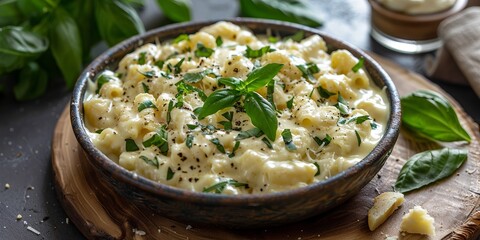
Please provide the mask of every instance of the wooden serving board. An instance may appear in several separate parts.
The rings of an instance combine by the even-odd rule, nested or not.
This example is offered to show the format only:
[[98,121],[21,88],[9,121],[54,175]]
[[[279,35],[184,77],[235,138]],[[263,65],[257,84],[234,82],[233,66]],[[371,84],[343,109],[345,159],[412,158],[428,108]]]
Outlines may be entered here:
[[367,212],[373,203],[373,198],[382,192],[391,191],[400,170],[406,160],[414,154],[425,150],[440,148],[438,144],[430,142],[419,142],[409,136],[406,132],[402,131],[393,152],[380,172],[361,192],[344,204],[325,214],[283,227],[252,230],[233,230],[211,227],[191,225],[187,222],[178,222],[153,213],[144,207],[134,205],[121,197],[112,189],[102,183],[86,160],[72,132],[69,115],[68,107],[61,116],[55,129],[52,146],[52,163],[58,196],[70,219],[87,238],[92,239],[102,238],[109,239],[383,239],[387,236],[399,236],[399,239],[429,239],[420,235],[407,234],[403,236],[399,231],[402,216],[415,205],[419,205],[428,210],[429,214],[435,218],[436,236],[432,239],[477,239],[480,234],[480,161],[479,132],[478,127],[456,102],[438,87],[419,75],[404,69],[387,60],[372,54],[391,76],[402,96],[417,89],[430,89],[442,93],[451,101],[459,116],[460,121],[472,137],[472,142],[468,145],[464,143],[447,144],[451,147],[469,148],[468,160],[454,175],[437,183],[406,195],[406,202],[387,221],[374,232],[369,231],[367,224]]

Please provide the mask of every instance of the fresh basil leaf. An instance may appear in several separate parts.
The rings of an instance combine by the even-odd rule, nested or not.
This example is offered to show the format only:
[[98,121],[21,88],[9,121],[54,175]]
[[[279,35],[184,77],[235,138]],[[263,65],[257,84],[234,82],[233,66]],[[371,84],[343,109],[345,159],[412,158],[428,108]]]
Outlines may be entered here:
[[174,66],[174,74],[178,74],[181,73],[181,66],[183,63],[185,59],[186,58],[182,58],[181,60],[177,62]]
[[13,91],[16,99],[21,101],[34,99],[44,94],[47,87],[48,79],[47,72],[43,69],[35,62],[29,62],[21,71],[17,82],[14,86]]
[[374,130],[377,129],[378,125],[375,121],[371,121],[370,126],[372,127],[370,128]]
[[165,62],[163,60],[159,60],[155,62],[154,65],[156,66],[161,70],[162,70]]
[[188,129],[192,130],[196,129],[199,125],[193,124],[187,124]]
[[173,40],[173,43],[178,43],[184,41],[189,40],[189,36],[186,34],[181,34]]
[[205,47],[203,44],[199,43],[197,43],[197,48],[194,52],[195,56],[198,57],[209,57],[213,54],[214,50],[210,48]]
[[363,67],[364,63],[364,58],[362,57],[360,57],[359,61],[352,67],[352,71],[356,73],[357,72]]
[[47,39],[33,32],[28,31],[18,27],[7,26],[7,27],[0,28],[0,60],[0,75],[22,68],[26,64],[37,57],[48,49],[49,44]]
[[189,148],[191,148],[193,144],[194,136],[191,134],[187,134],[186,141],[186,146]]
[[142,22],[134,8],[120,0],[112,0],[106,1],[100,0],[102,1],[95,1],[95,17],[100,35],[110,46],[114,45],[125,39],[134,35],[144,33],[145,29]]
[[296,65],[296,66],[302,73],[304,78],[311,83],[313,83],[317,81],[313,75],[314,74],[319,72],[320,70],[316,64],[312,62],[309,63],[300,65]]
[[258,128],[253,128],[246,131],[241,131],[235,138],[235,140],[241,140],[246,139],[252,137],[259,137],[263,135],[264,133]]
[[205,70],[200,72],[191,73],[191,72],[186,73],[183,77],[183,81],[187,82],[188,83],[195,83],[200,81],[206,76],[209,74],[211,74],[214,72],[210,69]]
[[109,70],[106,70],[101,73],[101,74],[96,77],[96,81],[97,85],[96,92],[98,94],[103,85],[108,82],[115,79],[114,72],[113,72]]
[[157,133],[156,133],[151,137],[142,143],[145,147],[149,147],[153,145],[159,148],[160,152],[164,155],[166,156],[168,152],[169,148],[168,143],[168,133],[163,125],[162,127],[158,129]]
[[41,16],[53,11],[58,5],[60,1],[61,0],[17,0],[17,5],[18,7],[21,11],[23,15],[28,17],[31,18],[36,18],[41,17]]
[[242,97],[239,91],[231,89],[221,89],[214,92],[209,96],[207,98],[204,103],[203,107],[199,110],[198,117],[200,120],[208,116],[217,112],[218,111],[227,107],[230,107]]
[[174,103],[173,100],[170,100],[168,105],[167,114],[167,124],[169,124],[171,120],[171,111],[172,111],[174,107]]
[[366,115],[361,115],[363,116],[359,116],[353,117],[346,121],[347,124],[351,122],[355,122],[356,124],[360,124],[367,120],[370,120],[371,119],[370,116]]
[[283,66],[283,64],[271,63],[269,64],[264,66],[256,69],[249,74],[247,78],[244,82],[245,86],[247,92],[252,92],[263,86],[267,85],[277,74],[281,69]]
[[229,77],[227,78],[220,78],[219,77],[218,82],[227,86],[229,86],[233,88],[234,89],[239,90],[245,87],[243,81],[237,78],[233,77]]
[[151,100],[147,100],[139,104],[138,108],[138,112],[140,112],[145,109],[149,108],[158,109],[155,105]]
[[291,99],[286,102],[287,108],[291,110],[293,106],[293,102],[294,98],[293,96]]
[[331,92],[326,89],[325,90],[322,86],[318,86],[317,89],[317,90],[321,97],[327,99],[332,96],[337,94],[332,92]]
[[262,130],[265,134],[270,140],[275,141],[277,128],[278,128],[278,122],[275,109],[271,104],[260,95],[256,92],[251,92],[246,95],[244,105],[247,114],[250,118],[254,126]]
[[338,101],[334,106],[339,110],[342,115],[348,115],[350,112],[349,105],[348,107],[348,102],[344,99],[340,93],[339,91],[338,94]]
[[273,149],[273,147],[270,141],[265,137],[264,137],[260,140],[266,144],[269,149]]
[[314,176],[316,176],[320,175],[321,171],[320,173],[320,167],[317,162],[312,163],[314,164],[317,169],[317,171]]
[[6,26],[11,25],[9,26],[19,25],[23,20],[23,15],[18,6],[18,0],[2,0],[4,1],[0,1],[0,27]]
[[139,65],[144,65],[146,62],[146,54],[148,53],[144,52],[141,52],[139,55],[137,62]]
[[207,193],[209,192],[213,192],[218,194],[223,192],[227,185],[231,185],[235,187],[246,187],[249,185],[245,183],[240,183],[235,180],[231,179],[229,180],[220,182],[213,185],[207,188],[205,188],[204,187],[203,192]]
[[173,21],[178,22],[186,22],[191,20],[191,14],[190,10],[191,6],[192,5],[190,0],[157,0],[158,5],[159,5],[162,10],[162,13],[168,18]]
[[158,170],[159,166],[158,160],[156,156],[152,159],[149,159],[148,157],[141,155],[139,158],[141,159],[146,163],[150,165],[155,166]]
[[321,139],[320,138],[316,136],[314,137],[313,138],[318,145],[323,147],[329,145],[329,143],[330,143],[332,139],[330,135],[326,134],[325,138]]
[[[75,20],[78,26],[79,32],[81,35],[81,41],[83,53],[82,52],[82,57],[83,61],[92,59],[93,57],[90,50],[95,45],[102,40],[95,19],[95,0],[82,0],[80,5],[78,1],[62,1],[67,4],[62,4]],[[44,18],[46,24],[48,25],[48,19]],[[87,34],[81,34],[83,33],[89,33]]]
[[125,143],[126,151],[129,152],[138,151],[139,149],[137,145],[133,139],[125,139]]
[[310,7],[307,1],[299,0],[287,0],[289,1],[281,0],[240,0],[240,8],[243,15],[247,17],[262,18],[266,18],[279,20],[292,22],[301,24],[313,27],[318,27],[322,25],[322,20],[319,16],[318,12],[315,12],[312,7]]
[[362,145],[361,144],[361,138],[357,130],[355,130],[355,134],[357,139],[358,146]]
[[409,159],[402,168],[395,184],[395,190],[404,193],[417,189],[435,182],[452,175],[464,162],[467,158],[468,150],[462,149],[442,148],[444,149],[427,151],[416,154]]
[[288,151],[293,151],[297,149],[293,142],[293,138],[290,129],[284,129],[281,134],[286,147]]
[[270,49],[270,46],[266,46],[261,48],[257,50],[254,50],[252,49],[247,45],[246,51],[244,55],[245,57],[250,58],[257,58],[262,56],[266,53],[274,51],[273,49]]
[[464,140],[470,143],[471,139],[470,136],[461,125],[453,108],[447,100],[434,92],[425,90],[420,90],[402,98],[401,97],[402,119],[402,124],[417,134],[432,140],[447,142],[458,141]]
[[74,19],[62,7],[58,7],[53,13],[49,31],[50,48],[57,64],[61,71],[68,88],[73,88],[75,82],[83,68],[82,65],[82,47],[78,27]]
[[211,139],[210,142],[212,142],[220,152],[225,154],[226,153],[223,145],[220,143],[218,138],[213,138],[215,139]]

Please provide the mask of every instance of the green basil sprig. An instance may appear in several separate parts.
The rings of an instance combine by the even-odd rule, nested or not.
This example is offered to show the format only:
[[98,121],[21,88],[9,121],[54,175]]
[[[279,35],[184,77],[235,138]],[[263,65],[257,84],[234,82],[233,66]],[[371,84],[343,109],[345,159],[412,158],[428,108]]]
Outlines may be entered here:
[[274,141],[276,137],[276,132],[278,125],[275,109],[270,102],[265,99],[259,94],[254,91],[266,85],[273,79],[283,66],[283,64],[272,63],[256,69],[250,73],[245,81],[235,78],[221,78],[219,82],[232,88],[226,88],[215,91],[206,99],[204,104],[198,112],[198,118],[202,119],[209,115],[213,114],[222,109],[232,106],[244,96],[245,100],[244,105],[247,114],[250,118],[253,125],[262,130],[270,140]]
[[42,95],[45,91],[47,87],[48,77],[46,71],[39,66],[36,62],[30,62],[21,70],[20,75],[19,81],[15,85],[13,90],[15,95],[16,99],[21,100],[30,100],[38,97]]
[[459,149],[443,148],[445,149],[428,151],[416,154],[409,159],[402,168],[395,184],[395,190],[404,193],[417,189],[452,175],[463,163],[467,158],[467,150],[463,149]]
[[189,0],[157,0],[158,5],[162,8],[164,14],[170,19],[177,22],[183,22],[190,21],[191,19],[191,15],[190,11],[191,1]]
[[236,187],[245,187],[249,185],[246,183],[241,183],[235,180],[231,179],[228,179],[230,180],[220,182],[213,185],[209,187],[203,189],[203,192],[207,193],[209,192],[213,192],[218,194],[223,192],[227,185],[230,185]]
[[420,90],[402,98],[401,97],[402,119],[403,125],[411,130],[415,133],[423,137],[433,140],[445,142],[459,141],[464,140],[470,143],[471,139],[470,136],[461,125],[453,108],[447,100],[434,92],[425,90]]

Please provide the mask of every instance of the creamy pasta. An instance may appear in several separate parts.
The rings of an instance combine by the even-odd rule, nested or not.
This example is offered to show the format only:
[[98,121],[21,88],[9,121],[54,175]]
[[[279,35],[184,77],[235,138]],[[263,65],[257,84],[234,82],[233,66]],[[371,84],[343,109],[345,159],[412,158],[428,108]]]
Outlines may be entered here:
[[[145,44],[123,58],[114,72],[106,70],[91,83],[91,91],[84,100],[85,123],[93,144],[108,157],[126,169],[161,183],[193,191],[230,194],[251,194],[275,192],[302,187],[328,178],[356,164],[370,152],[383,135],[389,111],[385,92],[374,84],[362,67],[363,60],[355,58],[348,50],[337,50],[329,54],[324,40],[316,34],[300,40],[289,38],[280,39],[270,36],[256,36],[250,31],[228,22],[218,22],[193,34],[180,36],[174,40],[156,44]],[[237,97],[230,95],[214,99],[221,91],[236,93]],[[251,83],[260,72],[272,74],[272,77],[257,77],[255,84]],[[266,71],[270,67],[279,73]],[[265,109],[272,114],[262,115]],[[209,114],[207,108],[216,108]]]

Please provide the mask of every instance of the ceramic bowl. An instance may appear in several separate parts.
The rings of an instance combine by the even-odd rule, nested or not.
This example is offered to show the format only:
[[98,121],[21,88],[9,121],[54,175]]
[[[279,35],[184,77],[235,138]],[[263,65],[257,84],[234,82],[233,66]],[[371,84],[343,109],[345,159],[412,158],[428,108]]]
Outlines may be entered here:
[[400,117],[400,106],[398,93],[392,81],[379,64],[362,51],[343,41],[336,39],[311,28],[295,24],[277,21],[238,18],[225,20],[248,28],[258,34],[265,34],[267,29],[284,36],[293,34],[299,31],[304,31],[306,36],[317,33],[325,40],[330,51],[337,49],[348,49],[356,58],[365,57],[364,67],[378,86],[386,89],[390,112],[385,134],[376,147],[360,162],[344,171],[326,180],[293,190],[275,193],[234,196],[193,192],[158,183],[130,172],[109,159],[94,146],[87,134],[84,121],[82,104],[87,87],[87,79],[92,79],[105,68],[113,69],[124,56],[143,44],[171,39],[183,33],[193,33],[206,26],[216,22],[202,22],[171,25],[152,30],[144,34],[130,38],[109,49],[98,57],[83,71],[75,86],[71,103],[71,121],[76,138],[86,154],[89,162],[98,172],[101,179],[111,185],[115,190],[134,204],[146,206],[164,216],[190,224],[195,223],[237,228],[252,228],[279,225],[300,220],[319,214],[339,205],[359,192],[374,176],[381,169],[393,148],[399,133]]

